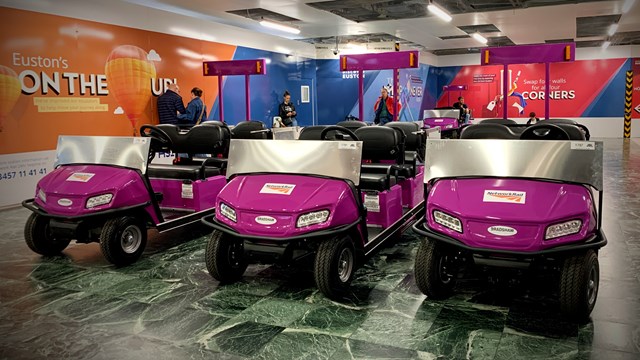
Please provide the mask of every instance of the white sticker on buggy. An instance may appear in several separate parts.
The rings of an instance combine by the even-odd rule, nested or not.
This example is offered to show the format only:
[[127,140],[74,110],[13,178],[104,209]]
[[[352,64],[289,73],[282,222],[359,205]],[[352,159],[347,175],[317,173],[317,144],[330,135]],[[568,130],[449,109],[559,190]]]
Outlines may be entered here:
[[371,212],[380,212],[380,206],[379,195],[375,194],[369,195],[371,194],[365,194],[364,197],[364,204],[367,210]]
[[355,142],[340,142],[338,145],[338,149],[356,149],[356,147],[357,147]]
[[292,184],[269,183],[265,183],[261,190],[260,189],[260,193],[269,194],[291,195],[292,192],[296,185]]
[[182,186],[181,197],[184,199],[193,199],[193,185],[191,184],[187,184],[183,183]]
[[526,192],[519,191],[501,190],[484,190],[483,202],[493,202],[506,203],[521,204],[525,204],[526,200]]
[[133,140],[133,144],[146,144],[148,142],[149,138],[143,137],[134,137]]
[[89,181],[96,174],[92,173],[88,173],[76,172],[77,173],[73,173],[65,180],[68,181],[79,182],[83,182],[85,183]]
[[580,141],[572,141],[571,144],[571,149],[574,150],[595,150],[595,144],[594,142]]

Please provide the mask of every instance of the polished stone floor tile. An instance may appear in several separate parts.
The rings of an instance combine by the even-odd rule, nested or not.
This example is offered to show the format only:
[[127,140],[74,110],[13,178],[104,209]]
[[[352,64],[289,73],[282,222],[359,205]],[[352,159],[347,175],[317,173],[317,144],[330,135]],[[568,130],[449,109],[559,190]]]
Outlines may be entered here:
[[98,244],[71,244],[61,257],[42,257],[30,252],[23,240],[23,225],[30,212],[21,208],[0,211],[0,342],[0,359],[339,359],[596,359],[617,360],[640,359],[640,142],[605,141],[605,186],[603,226],[610,243],[598,252],[601,270],[600,293],[590,321],[582,325],[561,318],[554,279],[534,274],[517,279],[509,276],[487,277],[470,269],[449,299],[433,301],[418,291],[413,275],[413,262],[420,238],[410,231],[367,261],[356,273],[350,292],[340,302],[327,299],[316,288],[307,263],[290,266],[251,265],[240,282],[222,286],[207,273],[203,253],[210,230],[200,225],[162,234],[150,230],[148,247],[139,262],[124,268],[113,267],[103,258]]

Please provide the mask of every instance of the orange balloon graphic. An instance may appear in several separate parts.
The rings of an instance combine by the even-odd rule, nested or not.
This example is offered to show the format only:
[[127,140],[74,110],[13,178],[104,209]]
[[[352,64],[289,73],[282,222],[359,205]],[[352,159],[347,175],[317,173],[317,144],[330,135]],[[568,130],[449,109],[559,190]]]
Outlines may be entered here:
[[11,68],[0,65],[0,133],[2,130],[2,124],[7,116],[13,108],[21,92],[21,86],[17,75]]
[[137,123],[144,111],[152,96],[151,87],[151,79],[156,77],[156,70],[154,64],[147,59],[147,52],[137,46],[127,45],[123,45],[114,49],[109,56],[105,65],[105,72],[110,92],[114,94],[119,106],[123,109],[131,124],[136,135]]

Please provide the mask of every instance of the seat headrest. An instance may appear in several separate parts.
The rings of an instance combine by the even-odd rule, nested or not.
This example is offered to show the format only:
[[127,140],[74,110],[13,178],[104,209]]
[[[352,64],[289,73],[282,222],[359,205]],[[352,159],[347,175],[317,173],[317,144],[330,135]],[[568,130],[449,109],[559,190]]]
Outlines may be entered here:
[[362,158],[366,160],[378,161],[383,160],[395,160],[401,162],[404,160],[403,142],[402,133],[394,128],[383,126],[369,126],[358,128],[355,132],[359,140],[363,141],[363,147]]
[[346,121],[341,121],[336,124],[338,126],[344,127],[350,130],[355,130],[362,127],[366,127],[367,126],[365,122],[360,121],[348,120],[344,120]]
[[545,122],[555,124],[568,124],[577,125],[578,123],[577,121],[570,119],[564,119],[558,118],[556,119],[552,119],[544,120]]
[[299,140],[321,140],[320,135],[323,130],[327,127],[329,126],[326,125],[319,125],[315,126],[312,126],[304,127],[301,131],[299,135]]
[[385,126],[402,130],[405,135],[405,140],[404,142],[406,151],[415,151],[421,149],[426,140],[426,133],[420,131],[420,125],[414,122],[401,122],[398,121],[394,122],[388,122]]
[[262,131],[267,129],[264,123],[260,121],[241,121],[231,130],[232,138],[237,139],[268,139],[270,134],[266,131]]
[[557,124],[548,123],[544,121],[528,127],[524,130],[520,136],[521,139],[528,140],[569,140],[570,137],[566,130],[561,127]]
[[510,119],[490,118],[492,119],[487,119],[480,121],[480,124],[497,124],[510,125],[514,125],[518,123],[514,120]]
[[520,137],[510,130],[507,126],[502,124],[489,123],[487,124],[483,124],[471,125],[464,127],[459,138],[464,139],[517,139]]
[[564,123],[558,123],[554,125],[556,125],[560,127],[564,130],[566,131],[569,136],[569,140],[586,140],[586,137],[582,130],[577,126],[572,124]]

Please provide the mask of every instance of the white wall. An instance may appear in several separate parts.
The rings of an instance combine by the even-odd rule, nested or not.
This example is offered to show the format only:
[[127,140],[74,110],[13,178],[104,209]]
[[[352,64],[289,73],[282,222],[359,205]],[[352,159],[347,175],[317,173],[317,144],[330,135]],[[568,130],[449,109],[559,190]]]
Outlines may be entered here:
[[217,19],[194,13],[186,13],[180,16],[168,11],[158,10],[121,0],[98,1],[56,0],[3,0],[0,5],[8,7],[110,24],[128,27],[197,39],[253,48],[311,58],[315,58],[315,47],[311,44],[244,29],[216,22]]

